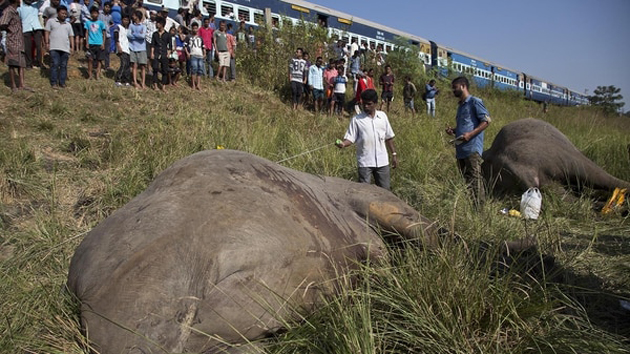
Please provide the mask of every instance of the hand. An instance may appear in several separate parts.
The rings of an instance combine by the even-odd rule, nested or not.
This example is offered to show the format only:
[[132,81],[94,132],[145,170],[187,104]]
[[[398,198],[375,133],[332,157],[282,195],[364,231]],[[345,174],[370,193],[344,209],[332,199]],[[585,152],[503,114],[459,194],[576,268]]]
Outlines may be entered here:
[[462,139],[466,142],[470,141],[474,136],[473,136],[472,132],[469,132],[462,134]]
[[104,50],[105,48],[104,44],[101,45],[101,50]]
[[344,142],[342,140],[338,139],[335,144],[337,147],[341,149],[345,147]]
[[393,155],[392,158],[391,165],[392,169],[395,169],[398,165],[397,155]]
[[449,135],[453,135],[455,134],[453,128],[451,127],[447,127],[445,130],[445,132]]

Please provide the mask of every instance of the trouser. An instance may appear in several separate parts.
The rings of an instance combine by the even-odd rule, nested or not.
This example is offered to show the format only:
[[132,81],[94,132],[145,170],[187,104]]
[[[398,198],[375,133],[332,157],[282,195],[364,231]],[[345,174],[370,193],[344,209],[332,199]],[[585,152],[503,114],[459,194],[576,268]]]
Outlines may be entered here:
[[485,188],[481,170],[481,166],[483,161],[481,156],[476,152],[463,159],[458,159],[458,167],[466,182],[468,188],[472,194],[474,203],[477,207],[481,205],[485,202]]
[[435,117],[435,106],[436,108],[435,98],[431,98],[426,100],[427,110],[427,115],[429,115],[433,117]]
[[124,83],[131,83],[130,60],[130,55],[126,53],[120,53],[119,56],[120,62],[120,66],[116,74],[115,79],[116,82]]
[[359,183],[371,183],[371,178],[373,175],[376,185],[390,191],[390,168],[388,164],[387,166],[377,167],[358,167]]
[[153,59],[152,63],[153,73],[153,83],[156,84],[158,83],[158,73],[162,74],[161,81],[162,85],[166,85],[169,83],[168,74],[168,60],[166,55],[161,56],[161,57]]
[[[24,45],[24,49],[26,56],[26,66],[31,67],[34,65],[40,66],[42,62],[42,44],[43,30],[34,30],[23,34]],[[32,44],[33,40],[35,44],[35,58],[33,55],[33,49]]]
[[110,60],[111,38],[105,38],[104,45],[105,49],[103,50],[104,64],[104,68],[106,69],[110,68]]
[[234,57],[231,57],[230,60],[230,79],[232,80],[236,80],[236,62]]
[[65,86],[65,82],[67,77],[67,64],[69,56],[68,52],[56,50],[51,50],[50,52],[52,63],[50,70],[50,82],[51,86],[59,85],[60,86]]
[[292,100],[294,104],[300,104],[302,94],[303,90],[303,86],[302,82],[292,81],[291,82],[292,96]]
[[206,63],[208,67],[208,69],[206,72],[206,73],[209,78],[213,78],[214,77],[214,73],[212,65],[213,63],[214,54],[214,50],[207,50],[206,53]]

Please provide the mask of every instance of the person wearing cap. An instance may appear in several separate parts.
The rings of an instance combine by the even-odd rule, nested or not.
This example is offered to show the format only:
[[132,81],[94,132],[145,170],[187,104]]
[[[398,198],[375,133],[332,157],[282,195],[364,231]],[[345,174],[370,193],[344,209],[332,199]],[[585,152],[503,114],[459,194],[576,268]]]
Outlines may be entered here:
[[164,7],[162,7],[161,12],[161,17],[165,20],[165,24],[164,28],[167,33],[171,32],[170,31],[170,28],[174,26],[176,30],[180,26],[177,22],[168,16],[169,12],[168,8]]
[[364,90],[361,96],[363,108],[362,112],[353,117],[342,141],[335,144],[341,149],[356,143],[356,153],[358,168],[358,182],[363,183],[370,183],[373,176],[377,186],[390,190],[390,167],[388,150],[392,157],[391,168],[396,168],[398,164],[396,149],[393,139],[395,135],[385,112],[376,109],[378,101],[378,93],[373,89]]

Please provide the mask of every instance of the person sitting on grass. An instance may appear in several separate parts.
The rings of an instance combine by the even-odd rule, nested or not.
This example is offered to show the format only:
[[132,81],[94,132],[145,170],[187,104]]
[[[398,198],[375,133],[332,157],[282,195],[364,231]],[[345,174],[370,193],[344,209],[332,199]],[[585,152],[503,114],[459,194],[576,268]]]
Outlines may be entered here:
[[204,59],[206,55],[205,51],[206,51],[203,40],[198,33],[199,27],[198,23],[195,22],[191,25],[192,29],[192,36],[188,39],[188,44],[186,48],[187,54],[190,58],[191,66],[191,86],[193,89],[200,90],[201,77],[205,75],[205,68]]
[[168,76],[168,81],[171,86],[175,87],[179,86],[178,83],[180,77],[182,72],[181,68],[179,66],[179,62],[177,58],[176,60],[176,54],[174,53],[169,57],[168,62],[168,70],[167,68]]
[[99,80],[100,77],[101,65],[104,60],[104,46],[107,27],[102,21],[98,20],[99,12],[98,7],[94,6],[90,9],[91,20],[86,21],[84,25],[85,31],[86,29],[85,39],[88,45],[86,55],[88,58],[88,80],[92,79],[94,65],[96,66],[95,79]]

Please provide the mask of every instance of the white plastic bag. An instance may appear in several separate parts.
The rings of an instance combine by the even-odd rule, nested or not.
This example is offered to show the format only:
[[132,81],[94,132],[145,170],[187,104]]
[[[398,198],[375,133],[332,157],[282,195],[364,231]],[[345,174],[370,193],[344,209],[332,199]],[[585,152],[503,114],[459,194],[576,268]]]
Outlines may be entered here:
[[541,193],[538,188],[532,187],[527,190],[521,197],[521,205],[520,207],[523,218],[528,219],[537,220],[541,211],[542,197]]

